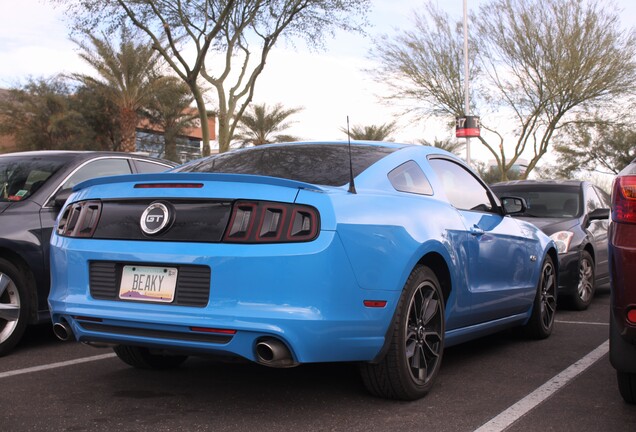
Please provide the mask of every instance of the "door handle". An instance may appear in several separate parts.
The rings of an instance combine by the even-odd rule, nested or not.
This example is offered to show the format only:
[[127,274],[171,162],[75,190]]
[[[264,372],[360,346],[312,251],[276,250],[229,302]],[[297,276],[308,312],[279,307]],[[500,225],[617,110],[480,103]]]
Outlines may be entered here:
[[470,229],[470,233],[474,236],[480,236],[484,234],[484,230],[477,226],[478,225],[473,225]]

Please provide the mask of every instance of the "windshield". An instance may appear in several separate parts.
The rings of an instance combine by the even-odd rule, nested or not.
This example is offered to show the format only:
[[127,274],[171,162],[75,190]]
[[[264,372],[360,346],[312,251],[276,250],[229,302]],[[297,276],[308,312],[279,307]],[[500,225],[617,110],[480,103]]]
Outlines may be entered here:
[[[286,144],[277,146],[257,147],[234,151],[196,161],[176,169],[177,172],[211,172],[260,175],[290,179],[318,185],[341,186],[347,184],[350,180],[349,146],[332,144],[304,144],[300,145]],[[396,150],[397,148],[369,145],[351,145],[351,159],[354,176],[359,174],[377,161]]]
[[5,157],[0,159],[0,202],[19,201],[26,199],[45,183],[54,173],[60,169],[64,162],[59,160],[48,161],[38,158],[21,158]]
[[580,197],[580,188],[576,187],[544,188],[537,187],[529,188],[507,188],[493,187],[492,189],[499,198],[512,196],[517,197],[524,198],[528,206],[527,210],[522,216],[538,217],[543,218],[570,218],[577,217],[581,214]]

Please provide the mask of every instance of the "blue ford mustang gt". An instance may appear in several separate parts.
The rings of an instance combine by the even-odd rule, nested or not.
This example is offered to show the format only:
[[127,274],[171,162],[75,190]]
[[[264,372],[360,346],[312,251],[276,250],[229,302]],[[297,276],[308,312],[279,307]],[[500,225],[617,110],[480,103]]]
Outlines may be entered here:
[[284,367],[313,362],[359,362],[365,386],[376,396],[410,400],[427,394],[439,370],[445,347],[519,325],[532,338],[546,338],[552,331],[556,306],[557,251],[553,242],[533,225],[507,215],[526,210],[523,199],[497,196],[456,156],[432,147],[383,143],[290,143],[242,149],[195,161],[166,173],[120,176],[87,181],[77,186],[61,212],[51,240],[52,285],[49,302],[57,337],[110,346],[123,361],[140,369],[177,367],[188,355],[206,354],[241,357],[267,366]]

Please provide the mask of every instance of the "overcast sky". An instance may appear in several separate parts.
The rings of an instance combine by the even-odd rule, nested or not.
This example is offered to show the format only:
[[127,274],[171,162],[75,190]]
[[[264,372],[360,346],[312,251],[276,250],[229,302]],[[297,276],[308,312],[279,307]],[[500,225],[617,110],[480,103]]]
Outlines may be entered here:
[[[363,71],[372,65],[367,55],[372,44],[370,38],[342,33],[329,42],[326,52],[310,53],[300,47],[293,49],[280,45],[271,52],[264,72],[257,84],[254,102],[271,104],[280,103],[287,107],[303,106],[304,110],[291,118],[296,122],[288,133],[310,140],[346,139],[339,129],[346,125],[347,115],[352,125],[381,124],[392,120],[395,111],[379,102],[377,96],[383,90]],[[40,0],[0,0],[0,87],[11,87],[24,82],[26,77],[45,77],[64,72],[91,72],[77,56],[75,44],[69,40],[63,12]],[[370,17],[372,27],[369,31],[370,35],[393,34],[396,28],[405,29],[412,28],[412,11],[431,0],[374,0]],[[446,138],[454,136],[454,131],[445,129],[433,122],[410,123],[405,121],[394,137],[397,141],[414,142],[419,139]],[[616,0],[618,7],[624,10],[623,22],[626,27],[636,23],[636,0]],[[440,0],[439,4],[452,16],[461,20],[464,0]],[[475,157],[489,158],[487,154],[480,151],[474,143],[472,152]],[[469,9],[476,9],[481,0],[467,0]]]

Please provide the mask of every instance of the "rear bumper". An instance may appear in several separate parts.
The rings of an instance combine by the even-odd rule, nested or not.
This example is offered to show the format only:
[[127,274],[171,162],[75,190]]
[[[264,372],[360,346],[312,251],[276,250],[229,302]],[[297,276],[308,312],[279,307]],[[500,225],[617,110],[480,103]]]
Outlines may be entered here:
[[636,253],[636,225],[613,223],[609,227],[609,255],[611,298],[610,359],[614,367],[618,370],[624,372],[636,373],[636,323],[630,322],[627,318],[628,311],[636,310]]
[[[401,290],[362,290],[357,282],[338,236],[333,232],[323,232],[316,241],[291,245],[276,244],[245,248],[240,245],[128,242],[124,249],[121,241],[74,239],[54,237],[51,247],[52,285],[49,301],[53,322],[68,321],[77,340],[143,346],[196,353],[225,354],[236,355],[255,361],[255,344],[262,338],[273,337],[283,341],[289,347],[296,362],[358,361],[372,360],[380,350]],[[89,294],[89,262],[104,259],[122,262],[136,262],[141,264],[168,263],[209,266],[211,270],[210,295],[205,307],[179,306],[135,301],[97,300]],[[364,300],[387,300],[384,308],[364,307]],[[94,252],[125,249],[126,252]]]

